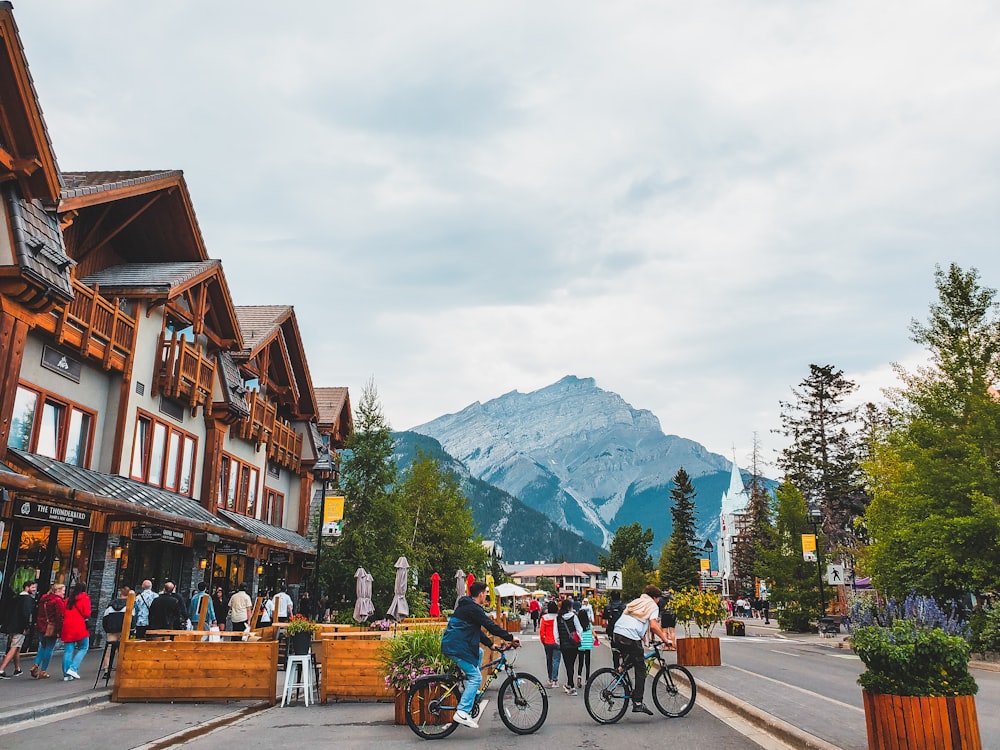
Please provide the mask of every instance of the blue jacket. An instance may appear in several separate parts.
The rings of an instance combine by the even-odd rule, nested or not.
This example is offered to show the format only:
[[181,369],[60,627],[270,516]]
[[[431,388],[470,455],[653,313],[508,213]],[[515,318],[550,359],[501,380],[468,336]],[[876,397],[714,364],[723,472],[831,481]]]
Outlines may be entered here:
[[478,664],[480,659],[479,652],[479,644],[491,646],[491,640],[482,632],[482,627],[505,641],[512,641],[513,637],[510,633],[497,625],[491,620],[484,609],[471,596],[463,596],[459,601],[452,615],[449,619],[441,644],[441,653],[448,657]]

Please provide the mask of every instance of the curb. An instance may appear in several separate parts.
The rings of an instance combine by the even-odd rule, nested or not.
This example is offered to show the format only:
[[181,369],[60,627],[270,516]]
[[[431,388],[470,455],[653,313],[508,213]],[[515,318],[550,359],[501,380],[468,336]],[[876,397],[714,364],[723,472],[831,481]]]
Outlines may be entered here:
[[13,708],[0,714],[0,730],[5,729],[22,722],[39,720],[72,711],[110,702],[111,690],[92,693],[60,701],[39,703]]
[[699,697],[704,696],[708,701],[729,709],[754,726],[794,748],[800,748],[804,750],[843,750],[836,746],[764,711],[740,699],[719,690],[703,682],[697,682]]

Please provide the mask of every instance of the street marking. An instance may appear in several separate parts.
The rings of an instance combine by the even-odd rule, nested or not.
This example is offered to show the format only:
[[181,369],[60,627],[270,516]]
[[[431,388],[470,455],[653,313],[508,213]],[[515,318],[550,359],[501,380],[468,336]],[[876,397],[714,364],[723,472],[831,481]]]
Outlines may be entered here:
[[815,692],[768,677],[752,671],[729,665],[726,665],[731,669],[753,676],[759,679],[765,680],[800,692],[808,695],[820,698],[838,706],[852,710],[862,714],[864,713],[864,709],[836,700]]
[[790,656],[797,657],[801,656],[800,654],[784,651],[779,650],[775,649],[771,649],[773,653],[777,653]]
[[829,654],[834,658],[849,659],[854,660],[858,660],[861,658],[856,654],[850,653],[852,654]]

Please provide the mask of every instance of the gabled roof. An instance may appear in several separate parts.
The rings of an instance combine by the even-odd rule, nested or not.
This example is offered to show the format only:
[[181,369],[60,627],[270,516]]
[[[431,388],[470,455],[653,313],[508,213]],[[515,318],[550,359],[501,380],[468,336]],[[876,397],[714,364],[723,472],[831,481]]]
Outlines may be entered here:
[[291,389],[295,417],[299,419],[309,419],[317,414],[316,399],[303,344],[293,307],[284,305],[260,305],[256,306],[236,306],[235,311],[245,348],[234,355],[237,362],[246,362],[257,357],[267,347],[275,347],[280,356],[275,356],[273,350],[267,357],[268,378],[272,385],[286,385],[273,380],[287,380],[287,386]]
[[84,277],[81,281],[92,286],[98,285],[102,292],[121,297],[147,299],[159,302],[165,302],[183,298],[194,316],[197,312],[199,300],[194,298],[194,290],[203,286],[208,300],[203,306],[214,330],[222,340],[234,342],[236,347],[242,347],[242,341],[235,311],[220,261],[215,259],[196,262],[137,263],[124,264],[107,268]]
[[29,72],[18,30],[12,14],[12,3],[0,1],[0,177],[11,173],[17,181],[22,196],[27,199],[34,199],[54,204],[60,195],[60,180],[59,171],[32,78]]
[[217,356],[219,377],[224,400],[227,406],[237,417],[245,418],[250,416],[251,410],[246,398],[246,392],[242,376],[237,365],[229,351],[218,351]]
[[319,387],[315,389],[318,412],[318,424],[320,431],[330,435],[332,447],[337,448],[342,448],[353,431],[353,418],[349,396],[348,387]]
[[[43,290],[42,297],[59,298],[64,302],[73,299],[71,273],[74,263],[65,253],[57,218],[53,212],[44,209],[40,201],[19,198],[13,182],[2,186],[2,195],[9,216],[15,255],[20,275],[31,283],[32,287]],[[39,307],[45,305],[28,302],[29,307]]]
[[113,265],[159,261],[204,261],[208,255],[182,170],[140,170],[134,171],[66,172],[61,176],[64,184],[58,207],[64,230],[68,252],[80,265],[82,275],[88,275]]

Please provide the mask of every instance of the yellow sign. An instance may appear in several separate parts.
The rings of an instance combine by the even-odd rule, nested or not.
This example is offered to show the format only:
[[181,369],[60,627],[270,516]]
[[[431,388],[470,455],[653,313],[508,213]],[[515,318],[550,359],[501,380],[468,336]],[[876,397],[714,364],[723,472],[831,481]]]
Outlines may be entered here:
[[700,569],[703,571],[710,571],[710,559],[702,558],[700,561]]
[[486,574],[485,581],[487,585],[488,597],[488,604],[487,609],[491,609],[495,604],[499,613],[499,603],[495,595],[495,582],[492,574]]
[[323,524],[334,523],[343,520],[344,514],[345,496],[329,496],[325,499]]
[[802,534],[801,537],[802,543],[803,559],[807,561],[816,561],[816,551],[817,547],[815,534]]

